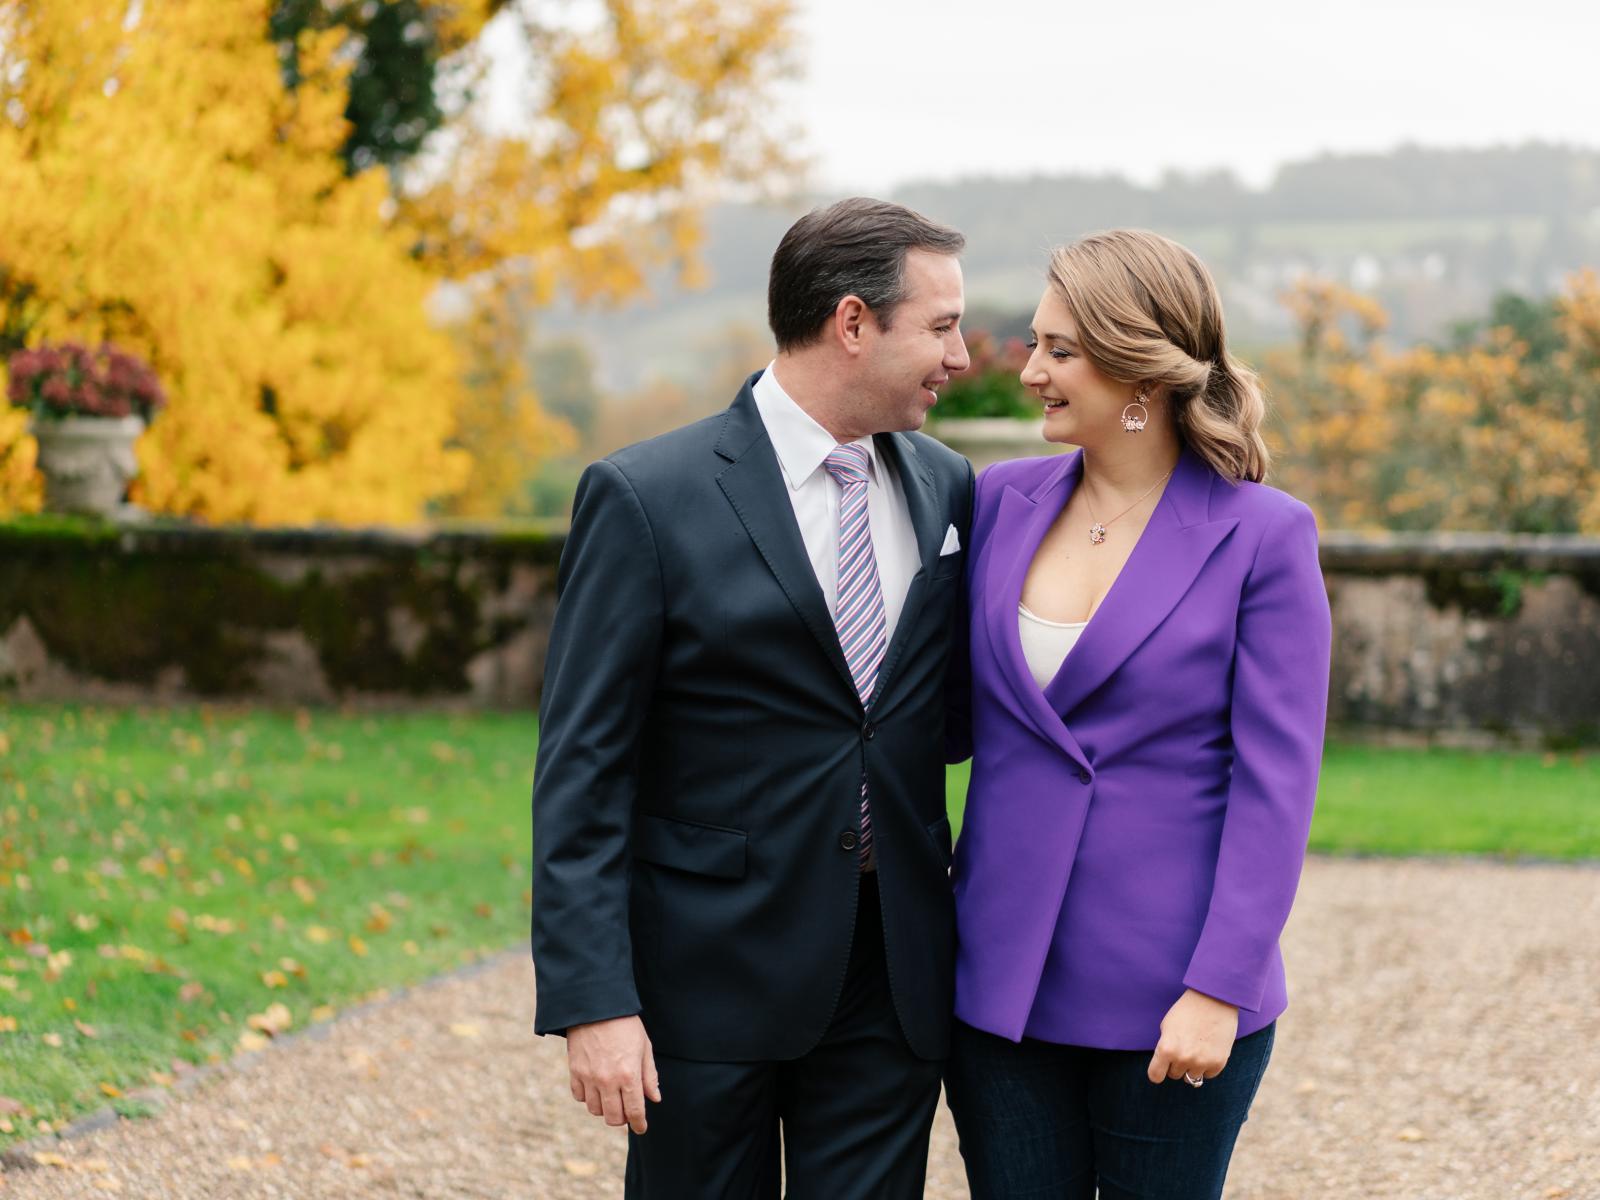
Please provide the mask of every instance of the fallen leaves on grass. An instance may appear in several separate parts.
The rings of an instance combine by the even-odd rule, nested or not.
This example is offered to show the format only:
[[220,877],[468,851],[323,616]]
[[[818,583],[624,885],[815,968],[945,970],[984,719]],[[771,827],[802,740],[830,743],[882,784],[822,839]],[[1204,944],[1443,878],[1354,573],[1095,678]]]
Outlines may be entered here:
[[250,1015],[246,1023],[249,1028],[272,1037],[280,1034],[292,1026],[293,1016],[287,1006],[281,1003],[274,1003],[263,1012]]

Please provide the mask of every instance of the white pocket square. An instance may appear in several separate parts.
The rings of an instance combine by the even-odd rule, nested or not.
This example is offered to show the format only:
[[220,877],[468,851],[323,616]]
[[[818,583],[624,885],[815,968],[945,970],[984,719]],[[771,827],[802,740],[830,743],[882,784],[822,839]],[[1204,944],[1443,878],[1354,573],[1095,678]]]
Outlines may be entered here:
[[961,543],[955,526],[953,524],[948,527],[940,553],[940,558],[958,552],[961,548]]

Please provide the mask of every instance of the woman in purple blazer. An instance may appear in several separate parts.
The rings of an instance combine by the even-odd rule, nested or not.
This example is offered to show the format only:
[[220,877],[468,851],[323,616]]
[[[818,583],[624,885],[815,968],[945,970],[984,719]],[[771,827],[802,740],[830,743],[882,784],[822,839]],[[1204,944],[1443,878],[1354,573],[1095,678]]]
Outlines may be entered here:
[[1228,354],[1218,294],[1206,268],[1185,248],[1149,232],[1115,230],[1054,251],[1022,380],[1044,403],[1046,440],[1082,447],[1076,454],[999,463],[979,475],[969,557],[971,786],[953,870],[959,928],[955,1041],[946,1085],[974,1198],[1023,1197],[1220,1197],[1232,1147],[1260,1081],[1287,993],[1278,943],[1302,868],[1322,752],[1331,626],[1310,509],[1265,484],[1264,400],[1254,374]]

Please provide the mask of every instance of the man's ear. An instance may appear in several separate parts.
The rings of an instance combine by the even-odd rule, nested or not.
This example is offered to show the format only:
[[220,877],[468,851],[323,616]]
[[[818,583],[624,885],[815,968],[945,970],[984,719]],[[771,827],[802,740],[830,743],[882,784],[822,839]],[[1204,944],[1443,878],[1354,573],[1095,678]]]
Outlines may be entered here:
[[852,294],[843,298],[836,307],[833,323],[834,333],[845,352],[852,355],[859,354],[862,350],[864,326],[872,320],[871,312],[860,298]]

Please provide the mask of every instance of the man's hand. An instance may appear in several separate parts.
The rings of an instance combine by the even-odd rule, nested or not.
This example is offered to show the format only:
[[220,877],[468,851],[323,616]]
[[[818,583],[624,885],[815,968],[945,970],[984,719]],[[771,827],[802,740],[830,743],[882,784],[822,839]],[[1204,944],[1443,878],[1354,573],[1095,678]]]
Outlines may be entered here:
[[1146,1072],[1150,1081],[1157,1084],[1187,1076],[1192,1080],[1210,1079],[1221,1073],[1229,1058],[1238,1029],[1238,1008],[1189,988],[1162,1019],[1160,1039]]
[[625,1124],[637,1134],[646,1133],[645,1098],[659,1104],[662,1098],[651,1044],[639,1016],[629,1016],[570,1027],[567,1032],[571,1094],[593,1114],[604,1117],[607,1125],[619,1127]]

